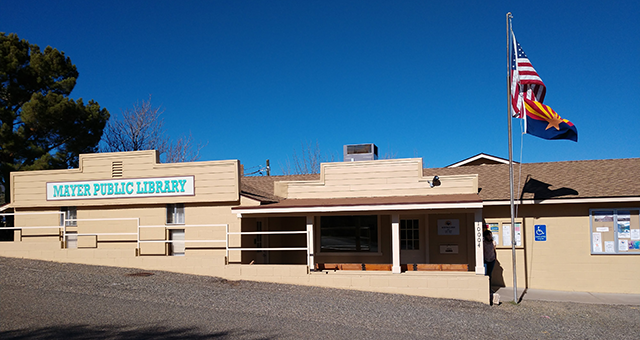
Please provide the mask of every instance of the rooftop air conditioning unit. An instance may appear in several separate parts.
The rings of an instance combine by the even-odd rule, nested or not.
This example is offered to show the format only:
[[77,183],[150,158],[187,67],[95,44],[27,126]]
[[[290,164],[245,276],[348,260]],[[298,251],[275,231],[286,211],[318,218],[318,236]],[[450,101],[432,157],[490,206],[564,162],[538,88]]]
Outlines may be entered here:
[[345,145],[343,146],[344,158],[343,158],[345,162],[356,161],[378,160],[378,149],[376,145],[372,143],[367,144]]

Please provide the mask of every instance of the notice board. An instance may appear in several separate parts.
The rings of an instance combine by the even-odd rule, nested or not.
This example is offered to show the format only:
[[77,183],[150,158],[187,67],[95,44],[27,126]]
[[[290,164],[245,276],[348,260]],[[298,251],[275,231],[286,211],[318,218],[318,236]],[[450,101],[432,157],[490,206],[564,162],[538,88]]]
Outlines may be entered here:
[[[490,222],[486,223],[485,227],[492,232],[493,238],[497,248],[512,248],[511,223],[510,221],[508,222]],[[523,235],[522,222],[515,222],[515,241],[516,247],[523,247]]]
[[591,209],[590,214],[591,248],[591,254],[640,254],[640,209]]

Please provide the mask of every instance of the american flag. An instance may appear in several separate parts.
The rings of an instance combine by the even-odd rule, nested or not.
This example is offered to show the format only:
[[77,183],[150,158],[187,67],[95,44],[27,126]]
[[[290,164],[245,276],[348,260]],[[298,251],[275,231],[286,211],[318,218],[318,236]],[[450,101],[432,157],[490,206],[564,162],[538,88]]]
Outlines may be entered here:
[[511,58],[511,84],[512,106],[512,116],[518,118],[523,118],[525,114],[524,103],[524,98],[542,103],[546,93],[546,88],[538,74],[535,70],[521,46],[517,41],[514,34],[512,32],[513,40],[513,46]]

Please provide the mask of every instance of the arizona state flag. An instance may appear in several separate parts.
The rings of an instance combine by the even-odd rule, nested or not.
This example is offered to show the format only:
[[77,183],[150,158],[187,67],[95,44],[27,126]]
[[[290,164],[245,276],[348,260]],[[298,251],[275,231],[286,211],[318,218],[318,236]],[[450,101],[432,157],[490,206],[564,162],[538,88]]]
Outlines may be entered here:
[[565,139],[577,142],[577,129],[569,120],[563,119],[550,107],[539,102],[524,98],[526,113],[526,133],[545,139],[551,140],[558,139]]

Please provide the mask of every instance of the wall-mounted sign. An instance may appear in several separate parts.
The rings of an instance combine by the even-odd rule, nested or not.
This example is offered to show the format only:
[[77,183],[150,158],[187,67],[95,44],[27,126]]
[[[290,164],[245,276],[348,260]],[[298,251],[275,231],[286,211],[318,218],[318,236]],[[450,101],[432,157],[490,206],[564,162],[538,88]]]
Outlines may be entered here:
[[535,225],[534,227],[535,241],[546,241],[547,239],[546,225]]
[[438,235],[459,235],[460,233],[459,224],[459,220],[457,219],[440,219],[437,221],[438,227]]
[[116,198],[143,197],[189,196],[194,195],[194,176],[182,176],[180,177],[167,177],[151,178],[85,181],[69,182],[54,182],[46,184],[47,200],[66,200],[89,199]]
[[440,245],[440,253],[443,254],[458,254],[459,250],[459,248],[457,244],[449,244],[445,245]]

